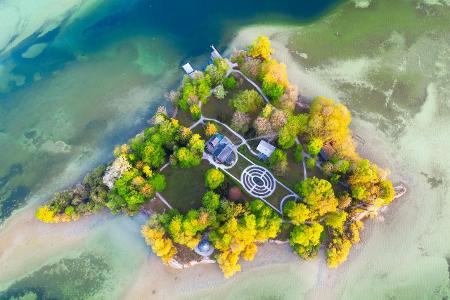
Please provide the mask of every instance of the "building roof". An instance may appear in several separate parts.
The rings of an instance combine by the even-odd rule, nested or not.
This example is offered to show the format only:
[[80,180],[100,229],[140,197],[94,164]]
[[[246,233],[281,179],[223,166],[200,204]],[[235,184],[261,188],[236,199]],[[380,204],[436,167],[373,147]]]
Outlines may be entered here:
[[205,150],[213,156],[216,161],[225,164],[231,164],[235,159],[234,151],[232,142],[228,138],[221,134],[217,133],[211,137],[205,145]]
[[274,146],[267,142],[263,140],[261,140],[257,147],[257,151],[265,155],[265,156],[270,157],[274,150],[276,149],[275,146]]
[[220,152],[217,156],[217,158],[220,162],[225,163],[225,162],[229,163],[230,161],[230,155],[234,154],[233,153],[233,150],[231,145],[226,145]]
[[211,59],[213,60],[217,58],[221,59],[222,57],[221,55],[213,45],[211,45],[211,47],[213,51],[211,53]]
[[187,74],[192,74],[190,73],[194,72],[194,70],[190,64],[191,63],[187,63],[182,66],[182,67]]
[[211,243],[206,239],[204,237],[194,249],[196,253],[200,255],[205,257],[209,256],[214,252],[214,248]]

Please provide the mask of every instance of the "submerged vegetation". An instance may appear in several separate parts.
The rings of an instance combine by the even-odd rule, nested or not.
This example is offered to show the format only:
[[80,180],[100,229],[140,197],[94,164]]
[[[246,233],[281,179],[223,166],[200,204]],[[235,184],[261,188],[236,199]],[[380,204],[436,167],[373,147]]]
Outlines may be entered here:
[[[159,109],[153,118],[153,126],[148,128],[125,144],[115,148],[115,161],[107,166],[100,167],[85,177],[82,183],[67,191],[57,194],[46,204],[37,210],[36,217],[44,222],[52,223],[76,220],[82,216],[107,208],[113,213],[135,214],[160,191],[163,195],[167,184],[163,168],[197,168],[204,158],[205,140],[226,129],[223,124],[244,135],[245,141],[238,146],[252,148],[250,141],[264,138],[277,146],[265,162],[253,158],[259,164],[270,168],[277,177],[277,182],[296,182],[287,184],[293,191],[290,199],[276,208],[264,198],[258,199],[241,191],[242,183],[215,163],[213,168],[207,170],[199,182],[204,182],[205,192],[199,201],[201,205],[189,207],[183,215],[174,205],[186,196],[181,184],[177,194],[181,199],[166,199],[175,207],[164,212],[152,214],[142,229],[142,234],[150,248],[168,264],[183,247],[194,251],[202,240],[208,240],[214,249],[213,256],[227,278],[240,271],[239,259],[252,260],[257,252],[257,245],[280,236],[283,223],[291,229],[288,239],[293,250],[304,259],[313,259],[324,245],[329,267],[336,267],[346,260],[352,245],[359,242],[364,218],[375,215],[382,206],[389,205],[396,194],[386,172],[357,154],[350,130],[351,114],[344,105],[320,96],[312,100],[309,110],[299,105],[298,89],[288,81],[286,66],[271,57],[272,51],[268,37],[259,37],[248,49],[234,52],[230,60],[237,64],[238,73],[229,70],[231,63],[223,58],[217,58],[202,72],[196,71],[190,76],[185,76],[179,90],[170,93],[170,98],[181,114],[190,114],[193,123],[199,120],[191,129],[180,124],[177,119],[169,117],[164,109]],[[203,122],[204,115],[213,104],[221,107],[215,116],[208,115],[208,122]],[[246,84],[246,80],[254,80],[260,86],[263,93]],[[299,178],[293,170],[305,167],[305,178]],[[306,166],[314,176],[306,179]],[[232,113],[225,115],[231,109]]]

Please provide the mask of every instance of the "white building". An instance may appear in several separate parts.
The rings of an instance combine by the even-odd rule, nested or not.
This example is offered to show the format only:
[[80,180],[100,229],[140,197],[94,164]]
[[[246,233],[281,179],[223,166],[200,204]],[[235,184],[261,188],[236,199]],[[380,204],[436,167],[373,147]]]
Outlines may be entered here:
[[263,160],[267,160],[272,154],[276,148],[276,147],[267,142],[263,140],[262,139],[256,149],[259,153],[259,158]]
[[194,73],[194,70],[190,64],[191,63],[187,63],[182,66],[183,70],[187,73],[186,74],[190,75]]

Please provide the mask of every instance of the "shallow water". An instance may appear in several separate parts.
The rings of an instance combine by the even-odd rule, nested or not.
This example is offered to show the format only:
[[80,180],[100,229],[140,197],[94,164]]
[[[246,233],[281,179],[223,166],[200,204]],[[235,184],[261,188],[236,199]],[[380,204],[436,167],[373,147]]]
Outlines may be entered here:
[[[7,156],[1,156],[0,185],[2,199],[9,197],[7,208],[14,204],[21,194],[29,193],[29,201],[41,201],[53,190],[75,180],[90,166],[109,158],[111,146],[136,132],[145,122],[152,104],[161,103],[161,96],[180,76],[179,63],[187,59],[201,62],[206,58],[209,35],[222,47],[232,37],[230,48],[245,45],[259,34],[268,34],[274,42],[278,58],[287,63],[290,78],[307,98],[320,94],[333,97],[349,105],[353,115],[353,130],[366,141],[358,146],[363,155],[391,169],[394,182],[404,181],[409,187],[408,194],[395,203],[376,220],[368,222],[361,243],[352,250],[349,261],[336,270],[327,270],[323,258],[303,263],[284,246],[268,245],[260,248],[254,263],[243,263],[243,272],[225,281],[216,265],[200,266],[184,271],[176,271],[162,265],[144,244],[138,233],[142,218],[129,219],[98,215],[73,224],[48,225],[32,220],[32,209],[25,209],[7,221],[0,235],[0,291],[8,288],[7,295],[44,294],[60,298],[199,299],[442,299],[449,296],[450,219],[449,196],[450,163],[445,158],[450,145],[450,38],[449,7],[444,5],[423,5],[419,1],[371,1],[367,8],[358,8],[352,3],[341,6],[322,19],[305,26],[255,26],[240,30],[236,37],[227,25],[257,22],[258,16],[248,15],[232,21],[229,17],[197,36],[192,34],[202,28],[198,23],[182,30],[181,38],[176,36],[177,25],[153,20],[137,21],[154,25],[139,26],[121,20],[119,6],[95,6],[97,14],[104,17],[101,23],[92,12],[87,18],[98,24],[87,31],[95,35],[83,43],[78,40],[59,41],[60,48],[66,42],[75,54],[55,66],[55,70],[39,75],[43,78],[13,89],[0,101],[0,140]],[[163,34],[148,30],[157,23],[173,28]],[[76,37],[84,26],[79,23],[67,32]],[[289,18],[301,18],[307,16],[299,10],[288,13]],[[72,278],[85,288],[73,292]],[[202,15],[186,3],[185,9],[195,16]],[[126,34],[131,27],[142,29],[138,33]],[[89,280],[95,280],[98,289],[90,289]],[[218,17],[213,14],[207,21],[215,24]],[[271,17],[279,23],[280,15]]]

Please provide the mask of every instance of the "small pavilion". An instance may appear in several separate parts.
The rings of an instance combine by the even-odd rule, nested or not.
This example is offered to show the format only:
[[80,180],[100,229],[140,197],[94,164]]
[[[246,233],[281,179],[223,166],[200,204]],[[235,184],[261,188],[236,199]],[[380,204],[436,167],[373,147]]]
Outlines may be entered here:
[[195,252],[200,255],[204,257],[208,257],[214,252],[214,248],[209,240],[208,240],[204,237],[194,249]]

